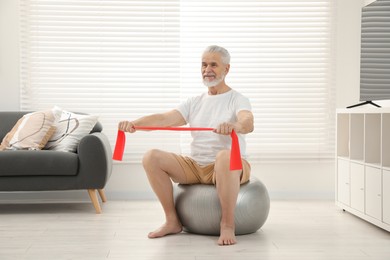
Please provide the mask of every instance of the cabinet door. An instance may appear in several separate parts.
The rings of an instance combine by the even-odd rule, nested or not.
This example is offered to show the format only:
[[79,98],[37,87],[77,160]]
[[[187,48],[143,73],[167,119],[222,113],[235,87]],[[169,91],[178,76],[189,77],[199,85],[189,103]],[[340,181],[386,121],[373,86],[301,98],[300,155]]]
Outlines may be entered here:
[[365,191],[364,187],[365,187],[364,165],[356,163],[351,162],[350,165],[350,171],[351,185],[350,183],[351,191],[351,207],[364,213],[365,209]]
[[342,203],[349,206],[350,204],[350,177],[349,168],[350,166],[349,161],[338,159],[337,170],[337,200]]
[[383,170],[383,206],[383,222],[390,224],[390,171],[386,170]]
[[379,220],[383,219],[382,218],[382,178],[381,169],[376,168],[372,167],[366,166],[365,170],[366,190],[365,196],[366,200],[366,214]]

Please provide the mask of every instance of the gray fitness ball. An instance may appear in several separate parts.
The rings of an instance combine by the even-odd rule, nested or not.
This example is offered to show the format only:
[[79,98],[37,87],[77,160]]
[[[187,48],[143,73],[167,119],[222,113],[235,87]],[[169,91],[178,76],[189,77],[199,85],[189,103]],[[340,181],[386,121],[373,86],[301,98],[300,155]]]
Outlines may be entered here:
[[[186,232],[208,235],[220,235],[220,229],[221,209],[215,185],[206,185],[202,184],[186,185],[179,184],[174,186],[174,196],[176,209],[184,229]],[[252,176],[248,183],[241,185],[237,200],[235,212],[235,231],[236,235],[240,235],[253,233],[260,229],[265,222],[268,216],[270,207],[270,201],[267,189],[263,183]]]

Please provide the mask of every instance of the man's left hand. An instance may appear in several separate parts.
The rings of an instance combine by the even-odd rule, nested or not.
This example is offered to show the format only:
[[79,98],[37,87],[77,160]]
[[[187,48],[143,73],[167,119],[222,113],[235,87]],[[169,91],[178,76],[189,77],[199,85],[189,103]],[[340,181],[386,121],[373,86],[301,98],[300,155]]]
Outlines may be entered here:
[[214,133],[225,135],[230,135],[234,129],[236,133],[237,131],[235,125],[232,123],[226,122],[216,126],[218,127],[213,130]]

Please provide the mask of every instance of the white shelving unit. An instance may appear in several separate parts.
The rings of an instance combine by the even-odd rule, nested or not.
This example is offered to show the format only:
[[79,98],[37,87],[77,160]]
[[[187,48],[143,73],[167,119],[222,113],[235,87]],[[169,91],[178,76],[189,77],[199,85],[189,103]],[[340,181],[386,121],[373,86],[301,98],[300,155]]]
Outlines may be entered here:
[[337,122],[336,171],[336,205],[349,212],[363,219],[390,232],[390,108],[355,108],[353,109],[341,109],[337,110]]

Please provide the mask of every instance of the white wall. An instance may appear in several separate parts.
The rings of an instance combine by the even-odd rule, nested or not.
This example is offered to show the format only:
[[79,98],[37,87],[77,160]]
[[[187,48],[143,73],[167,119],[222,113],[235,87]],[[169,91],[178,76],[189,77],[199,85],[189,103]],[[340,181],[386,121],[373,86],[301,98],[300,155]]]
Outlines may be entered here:
[[336,101],[337,107],[344,107],[355,104],[359,102],[359,89],[360,43],[360,19],[361,4],[355,0],[340,0],[336,2],[336,40],[335,47],[336,51],[335,55],[336,65]]
[[[334,199],[334,162],[317,161],[308,163],[309,162],[261,163],[252,165],[253,174],[265,183],[273,199]],[[360,13],[363,0],[339,0],[335,2],[337,11],[334,21],[336,28],[335,52],[336,62],[335,76],[336,96],[336,104],[338,108],[345,107],[359,102],[359,66],[360,44]],[[0,110],[17,110],[19,106],[19,75],[18,64],[19,60],[18,45],[18,1],[12,0],[0,0]],[[111,178],[106,188],[108,199],[148,199],[155,198],[149,187],[141,165],[137,164],[122,164],[115,164]],[[33,198],[79,199],[88,200],[87,192],[75,192],[73,193],[33,193]],[[32,195],[0,193],[0,199],[28,199]]]
[[19,110],[19,44],[18,39],[19,31],[18,12],[19,14],[18,3],[20,1],[11,0],[0,0],[0,111]]

